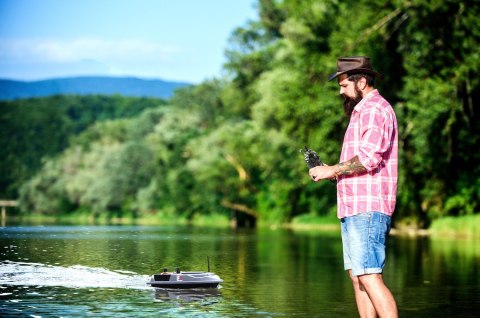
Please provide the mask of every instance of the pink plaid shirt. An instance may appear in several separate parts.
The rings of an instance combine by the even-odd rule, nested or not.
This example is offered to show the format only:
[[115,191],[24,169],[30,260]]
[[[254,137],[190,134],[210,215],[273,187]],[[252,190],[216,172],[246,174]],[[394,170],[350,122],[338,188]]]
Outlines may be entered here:
[[364,212],[375,211],[392,216],[395,207],[397,187],[398,145],[398,129],[396,116],[390,104],[375,89],[362,99],[355,107],[350,118],[350,122],[345,134],[340,160],[342,162],[349,160],[358,155],[360,161],[367,170],[364,174],[345,176],[339,176],[337,186],[338,219]]

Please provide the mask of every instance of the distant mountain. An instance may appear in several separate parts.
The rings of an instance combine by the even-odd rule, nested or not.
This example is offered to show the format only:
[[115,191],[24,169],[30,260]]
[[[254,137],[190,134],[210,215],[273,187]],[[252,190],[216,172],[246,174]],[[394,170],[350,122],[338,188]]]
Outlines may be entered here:
[[8,100],[21,99],[33,97],[44,97],[54,95],[68,95],[72,94],[77,95],[89,95],[93,94],[110,95],[118,94],[126,96],[145,97],[167,98],[171,97],[175,89],[191,85],[185,82],[178,82],[158,80],[151,80],[128,77],[74,77],[70,78],[63,78],[35,81],[18,81],[14,80],[0,79],[0,100]]

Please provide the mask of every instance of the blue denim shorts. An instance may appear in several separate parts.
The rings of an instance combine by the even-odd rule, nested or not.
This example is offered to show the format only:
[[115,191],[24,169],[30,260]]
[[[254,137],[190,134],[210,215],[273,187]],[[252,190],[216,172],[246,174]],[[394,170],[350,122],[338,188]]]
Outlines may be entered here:
[[368,274],[382,273],[385,262],[385,247],[386,239],[391,227],[391,217],[385,214],[378,212],[367,212],[344,218],[341,219],[341,228],[344,262],[344,266],[345,270],[352,270],[352,276],[358,276]]

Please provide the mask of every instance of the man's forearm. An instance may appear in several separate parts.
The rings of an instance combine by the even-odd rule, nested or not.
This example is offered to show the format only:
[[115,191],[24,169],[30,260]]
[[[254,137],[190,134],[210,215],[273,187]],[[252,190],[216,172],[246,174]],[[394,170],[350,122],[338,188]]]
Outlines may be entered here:
[[361,163],[357,155],[351,159],[344,162],[340,163],[335,166],[335,173],[337,176],[348,175],[360,174],[368,171],[366,169]]

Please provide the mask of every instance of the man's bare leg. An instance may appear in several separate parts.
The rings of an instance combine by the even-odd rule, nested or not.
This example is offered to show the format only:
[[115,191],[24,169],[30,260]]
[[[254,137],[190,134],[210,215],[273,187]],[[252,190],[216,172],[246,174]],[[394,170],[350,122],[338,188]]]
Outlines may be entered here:
[[397,306],[394,298],[392,294],[385,284],[383,280],[382,274],[368,274],[364,275],[358,276],[359,288],[365,290],[371,304],[373,304],[374,309],[380,318],[397,318],[398,316]]
[[359,314],[361,318],[366,318],[377,317],[376,311],[374,306],[367,293],[363,286],[360,284],[359,277],[353,276],[351,270],[349,270],[349,274],[352,281],[353,286],[355,294],[355,297]]

